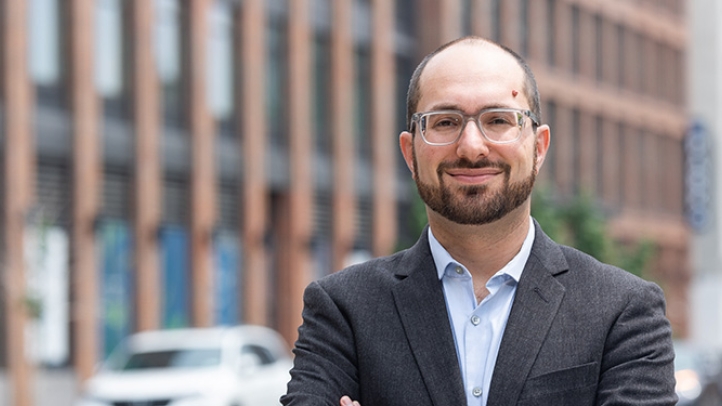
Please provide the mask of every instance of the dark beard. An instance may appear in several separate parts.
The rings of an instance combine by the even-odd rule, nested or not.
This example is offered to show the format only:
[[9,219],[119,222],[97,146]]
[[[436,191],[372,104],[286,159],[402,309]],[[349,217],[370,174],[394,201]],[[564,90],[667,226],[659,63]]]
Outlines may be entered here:
[[[537,170],[533,168],[529,176],[522,180],[514,183],[510,183],[510,176],[511,168],[508,164],[500,162],[493,162],[486,158],[474,162],[464,159],[449,163],[442,163],[437,169],[438,187],[421,182],[418,173],[418,165],[414,148],[414,168],[416,185],[420,196],[429,208],[451,221],[461,224],[474,225],[481,225],[490,223],[500,219],[523,204],[529,197],[534,186]],[[487,185],[475,186],[465,186],[460,189],[461,194],[454,194],[444,182],[442,174],[446,168],[483,168],[492,167],[502,169],[504,177],[504,184],[501,190],[494,192],[490,192]],[[536,160],[536,148],[534,154],[534,163]]]

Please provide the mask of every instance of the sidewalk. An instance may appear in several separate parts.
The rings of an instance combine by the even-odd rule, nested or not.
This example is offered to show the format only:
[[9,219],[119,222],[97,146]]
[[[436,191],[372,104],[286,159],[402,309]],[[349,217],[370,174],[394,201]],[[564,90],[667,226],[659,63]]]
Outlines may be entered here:
[[[72,406],[76,391],[76,385],[74,371],[71,369],[37,369],[34,371],[35,383],[35,402],[34,406]],[[6,370],[0,369],[0,406],[9,406],[9,385]]]

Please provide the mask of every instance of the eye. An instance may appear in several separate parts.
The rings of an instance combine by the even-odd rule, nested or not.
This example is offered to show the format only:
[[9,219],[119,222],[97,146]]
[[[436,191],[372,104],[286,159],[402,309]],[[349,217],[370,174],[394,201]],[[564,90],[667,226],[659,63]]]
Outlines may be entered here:
[[429,125],[432,129],[440,131],[444,131],[448,130],[457,129],[461,123],[461,118],[456,115],[443,114],[445,115],[433,115],[429,116]]
[[489,127],[512,126],[517,125],[516,121],[514,118],[514,114],[509,112],[492,112],[484,114],[481,119],[484,126]]

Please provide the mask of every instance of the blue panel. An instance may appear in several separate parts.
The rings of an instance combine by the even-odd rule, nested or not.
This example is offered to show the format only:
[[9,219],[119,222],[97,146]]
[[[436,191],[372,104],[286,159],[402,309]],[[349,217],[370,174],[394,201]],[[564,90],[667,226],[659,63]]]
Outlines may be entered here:
[[107,357],[114,347],[127,335],[131,333],[133,322],[133,299],[133,284],[131,266],[133,256],[131,238],[128,224],[121,220],[103,220],[99,225],[97,237],[100,250],[99,260],[101,271],[100,293],[102,341],[100,350],[103,358]]
[[227,325],[237,324],[240,320],[239,315],[239,298],[240,286],[238,274],[240,260],[238,239],[233,233],[221,233],[214,239],[215,263],[215,318],[216,324]]
[[163,327],[168,328],[184,327],[189,325],[189,257],[188,232],[181,226],[164,226],[160,233],[160,242],[162,253],[163,288],[162,313],[162,319]]

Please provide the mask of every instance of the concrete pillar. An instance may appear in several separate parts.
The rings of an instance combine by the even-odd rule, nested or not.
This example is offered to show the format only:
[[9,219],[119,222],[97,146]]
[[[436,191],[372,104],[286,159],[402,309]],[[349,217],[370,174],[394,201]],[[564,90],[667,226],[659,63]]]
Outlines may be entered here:
[[331,101],[333,176],[333,194],[332,263],[334,271],[344,267],[348,255],[352,252],[355,238],[355,219],[356,215],[354,171],[355,164],[354,135],[351,129],[354,118],[354,101],[353,97],[354,73],[354,56],[352,26],[352,0],[334,0],[332,4],[333,10],[333,17],[331,41]]
[[130,37],[132,41],[131,71],[133,91],[132,95],[133,116],[135,129],[134,194],[134,237],[136,304],[136,329],[140,331],[160,328],[160,296],[161,292],[158,232],[160,226],[162,186],[162,170],[160,144],[160,117],[162,116],[159,99],[160,84],[156,71],[155,53],[152,46],[154,42],[154,3],[146,0],[132,0],[131,7],[130,22],[134,35]]
[[471,8],[471,12],[473,16],[471,24],[471,28],[472,34],[486,38],[491,39],[494,21],[492,21],[491,4],[491,0],[472,0]]
[[314,194],[313,169],[313,159],[314,145],[311,129],[311,111],[310,106],[312,83],[311,63],[312,47],[312,34],[310,22],[310,0],[290,0],[289,4],[288,23],[288,37],[289,85],[288,94],[289,130],[288,134],[290,182],[287,198],[284,203],[284,209],[287,215],[288,228],[282,237],[285,241],[278,254],[283,265],[278,281],[279,287],[279,300],[282,304],[279,316],[279,330],[289,342],[295,341],[300,324],[303,305],[302,297],[304,289],[311,279],[311,252],[314,220],[313,215]]
[[243,263],[244,272],[243,297],[244,322],[263,325],[269,324],[268,296],[269,292],[268,257],[265,241],[268,225],[268,213],[269,201],[266,170],[267,136],[265,100],[266,38],[266,19],[263,0],[245,0],[240,15],[239,31],[242,54],[243,75],[241,79],[242,109],[237,115],[241,122],[239,138],[243,165],[242,195]]
[[100,120],[101,108],[94,84],[94,60],[93,55],[95,34],[94,30],[95,0],[70,0],[70,20],[68,25],[70,32],[70,53],[71,113],[73,130],[72,157],[73,162],[72,179],[71,268],[74,292],[73,317],[75,321],[74,341],[75,367],[80,383],[91,376],[97,363],[100,345],[97,326],[98,314],[98,283],[95,232],[94,228],[99,211],[102,180]]
[[386,0],[372,0],[372,32],[371,65],[371,110],[372,124],[371,128],[373,179],[373,187],[372,254],[376,256],[387,255],[394,252],[397,234],[396,197],[396,181],[397,174],[395,162],[398,146],[395,121],[396,102],[395,89],[395,76],[394,11],[394,3]]
[[601,151],[597,151],[597,135],[595,125],[596,124],[594,116],[583,110],[580,113],[580,120],[578,132],[575,136],[577,137],[577,141],[580,153],[578,157],[579,167],[579,171],[580,191],[586,193],[594,193],[596,189],[596,175],[597,161],[601,156]]
[[2,96],[4,111],[2,131],[4,135],[2,179],[2,255],[3,259],[1,296],[3,303],[6,344],[5,348],[10,391],[0,403],[16,406],[29,406],[33,404],[33,366],[28,358],[25,335],[29,316],[26,304],[27,296],[26,291],[24,247],[25,217],[33,198],[35,167],[32,121],[33,96],[29,75],[27,37],[28,6],[26,0],[4,1],[1,9],[2,45]]
[[208,107],[207,98],[207,70],[208,12],[210,0],[189,0],[188,5],[188,14],[189,56],[187,60],[189,65],[189,96],[188,100],[190,140],[191,144],[190,202],[191,206],[190,215],[191,286],[191,318],[193,327],[213,326],[213,234],[216,212],[216,194],[214,126]]

